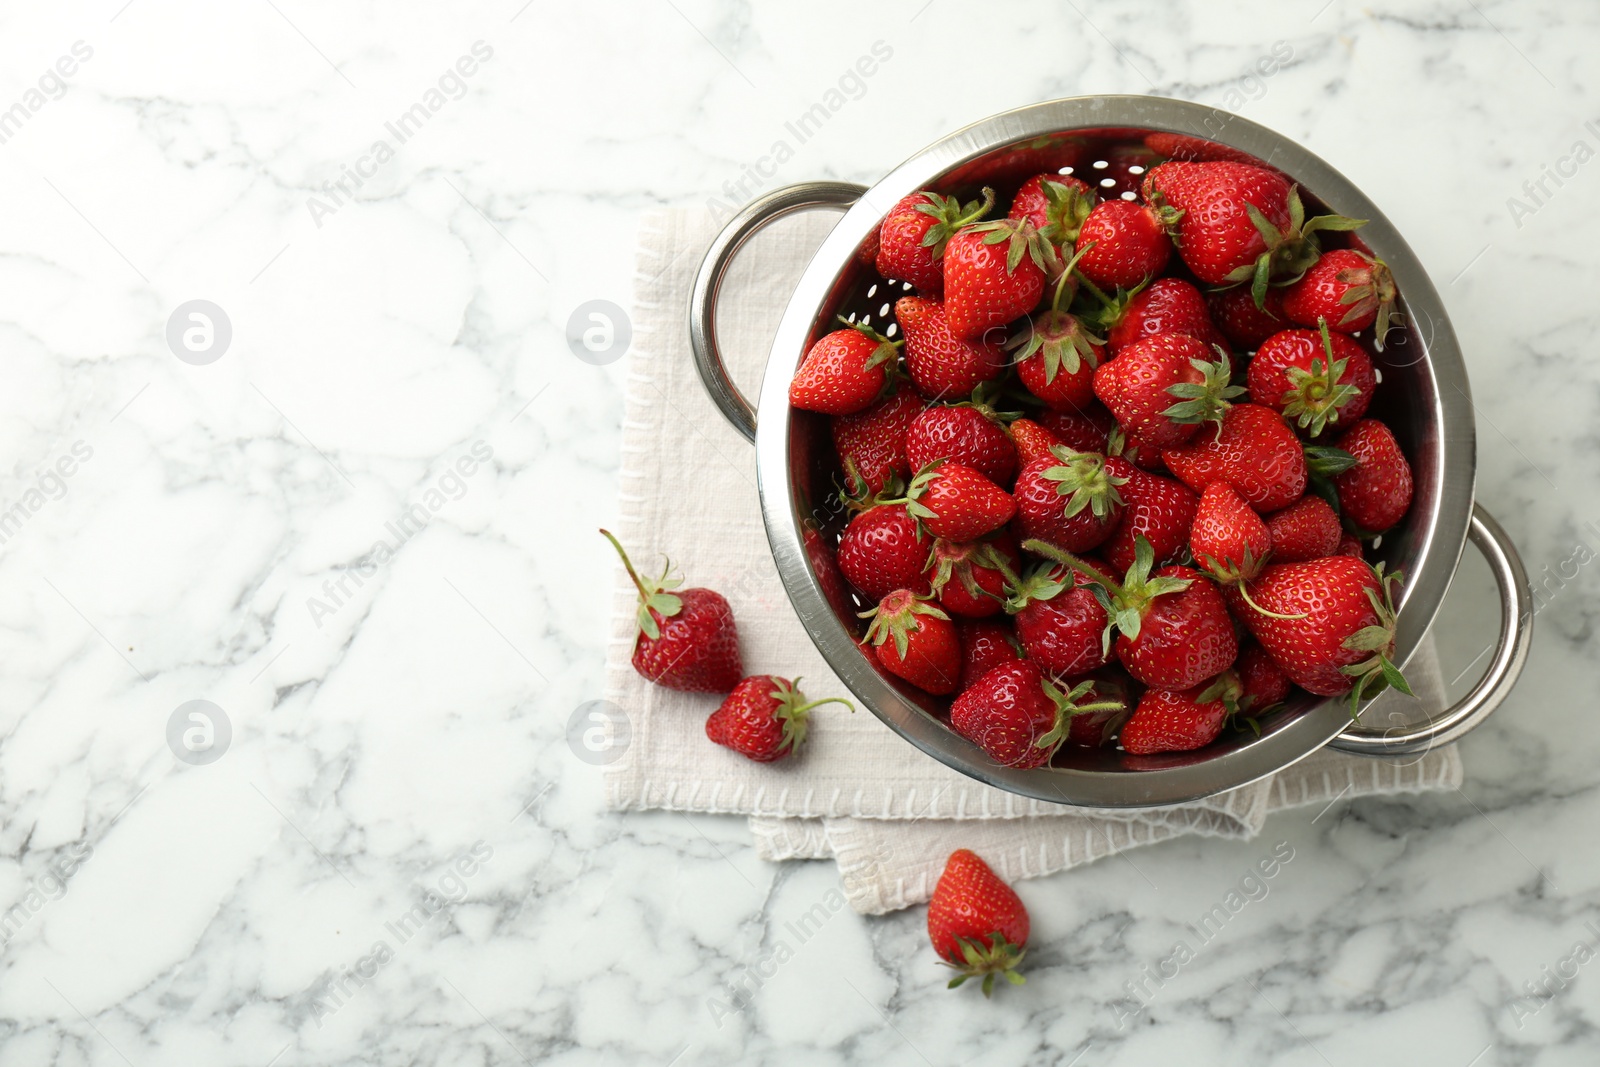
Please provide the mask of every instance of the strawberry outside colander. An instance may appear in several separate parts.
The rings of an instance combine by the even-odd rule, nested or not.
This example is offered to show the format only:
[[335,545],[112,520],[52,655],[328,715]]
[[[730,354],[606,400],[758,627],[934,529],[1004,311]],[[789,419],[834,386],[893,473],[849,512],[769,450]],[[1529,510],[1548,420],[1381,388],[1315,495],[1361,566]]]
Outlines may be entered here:
[[[1370,200],[1327,163],[1287,138],[1243,118],[1205,106],[1155,97],[1106,96],[1060,99],[993,116],[950,134],[906,161],[872,187],[830,182],[802,183],[777,190],[748,205],[718,234],[699,269],[689,307],[691,344],[704,385],[720,410],[756,447],[760,501],[773,558],[796,612],[828,664],[866,707],[924,753],[989,785],[1041,800],[1091,807],[1146,807],[1182,803],[1249,784],[1325,747],[1381,758],[1412,755],[1463,736],[1501,704],[1521,672],[1531,641],[1533,611],[1526,575],[1514,546],[1494,518],[1474,503],[1475,427],[1469,386],[1458,344],[1439,296],[1409,246]],[[1137,187],[1139,168],[1152,160],[1144,139],[1150,133],[1174,133],[1202,139],[1280,171],[1299,186],[1309,213],[1329,211],[1370,221],[1358,233],[1360,244],[1388,263],[1396,280],[1404,323],[1374,360],[1383,379],[1370,412],[1390,425],[1414,469],[1415,492],[1409,516],[1380,540],[1376,555],[1405,576],[1399,596],[1396,662],[1405,665],[1440,608],[1469,537],[1487,559],[1501,591],[1501,632],[1486,674],[1462,700],[1420,722],[1381,726],[1351,722],[1347,701],[1300,694],[1260,720],[1260,735],[1227,731],[1215,743],[1194,752],[1137,757],[1116,749],[1063,748],[1050,766],[1025,770],[1000,765],[948,726],[943,704],[884,672],[856,644],[863,625],[832,555],[846,516],[837,499],[838,470],[825,417],[789,408],[787,386],[805,351],[843,315],[892,331],[891,306],[910,286],[881,280],[858,254],[892,205],[921,188],[968,198],[984,185],[1006,194],[1031,175],[1068,169],[1111,196]],[[714,314],[723,278],[733,256],[756,231],[783,215],[815,207],[848,209],[805,269],[774,338],[757,413],[729,378],[718,351]]]

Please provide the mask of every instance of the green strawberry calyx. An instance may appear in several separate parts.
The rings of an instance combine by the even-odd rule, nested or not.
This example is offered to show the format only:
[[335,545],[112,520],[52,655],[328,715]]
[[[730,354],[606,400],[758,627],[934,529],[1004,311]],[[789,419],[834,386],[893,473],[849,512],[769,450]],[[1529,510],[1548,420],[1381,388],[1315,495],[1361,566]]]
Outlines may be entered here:
[[1102,640],[1102,653],[1108,656],[1113,635],[1119,632],[1131,641],[1139,637],[1143,618],[1156,598],[1185,591],[1194,579],[1151,575],[1154,565],[1153,546],[1141,535],[1135,535],[1135,559],[1121,583],[1101,574],[1076,557],[1045,542],[1034,540],[1024,541],[1023,548],[1068,566],[1088,579],[1085,584],[1106,611],[1108,617]]
[[777,751],[794,753],[806,739],[810,711],[818,706],[830,703],[844,704],[853,713],[855,709],[851,702],[842,698],[825,698],[811,702],[799,688],[801,679],[797,677],[791,682],[782,678],[773,678],[774,688],[768,695],[774,702],[772,714],[781,727],[781,738]]
[[1289,284],[1299,279],[1320,257],[1320,246],[1315,233],[1322,231],[1351,231],[1365,225],[1366,221],[1333,214],[1321,215],[1307,220],[1297,186],[1291,186],[1288,198],[1289,223],[1283,228],[1276,226],[1256,205],[1246,202],[1245,207],[1250,220],[1265,242],[1266,248],[1252,264],[1243,265],[1226,276],[1230,283],[1251,282],[1252,297],[1257,308],[1265,311],[1265,297],[1270,283]]
[[1125,502],[1117,489],[1129,480],[1125,477],[1114,475],[1106,470],[1106,456],[1092,452],[1079,452],[1063,445],[1051,446],[1050,451],[1062,463],[1042,471],[1042,478],[1055,483],[1055,492],[1065,499],[1063,518],[1071,518],[1088,509],[1095,518],[1105,520],[1112,512],[1112,508],[1122,506]]
[[639,631],[652,641],[661,637],[657,617],[670,618],[678,613],[682,606],[681,598],[668,591],[679,587],[684,583],[682,577],[670,577],[670,560],[664,560],[663,571],[657,578],[641,578],[617,538],[603,527],[599,532],[608,539],[618,553],[627,572],[638,592],[637,624]]
[[921,245],[929,250],[931,260],[940,259],[951,236],[963,227],[982,218],[993,206],[996,197],[993,189],[985,187],[982,191],[981,198],[962,205],[957,197],[947,197],[926,190],[921,194],[927,201],[916,206],[916,210],[933,218],[936,222],[923,236]]
[[898,363],[900,350],[904,343],[904,339],[891,340],[864,321],[857,321],[840,315],[837,320],[845,327],[854,330],[877,343],[877,347],[863,365],[864,369],[884,368],[886,378],[883,395],[892,392],[900,377]]
[[1361,703],[1391,687],[1408,695],[1414,695],[1403,675],[1392,661],[1396,621],[1396,615],[1392,599],[1392,587],[1403,580],[1399,571],[1384,574],[1384,564],[1380,562],[1372,568],[1378,583],[1378,590],[1368,587],[1365,591],[1378,621],[1355,632],[1345,639],[1342,646],[1347,650],[1372,653],[1366,659],[1340,668],[1342,673],[1355,679],[1350,696],[1351,719],[1358,717]]
[[1232,401],[1246,392],[1245,387],[1231,384],[1232,374],[1231,360],[1227,352],[1219,346],[1214,346],[1218,358],[1214,361],[1207,361],[1196,357],[1189,360],[1190,365],[1202,375],[1202,382],[1180,382],[1167,387],[1166,392],[1179,400],[1163,411],[1162,415],[1172,422],[1180,424],[1198,424],[1214,422],[1220,435],[1222,420],[1232,406]]
[[892,640],[898,656],[903,660],[908,652],[910,635],[922,629],[921,616],[949,620],[948,614],[930,602],[931,598],[920,597],[906,590],[898,590],[885,597],[878,606],[860,613],[859,617],[872,620],[863,639],[876,647]]
[[1335,276],[1338,281],[1349,286],[1339,299],[1340,305],[1349,305],[1350,309],[1340,321],[1340,325],[1348,325],[1359,320],[1370,311],[1374,316],[1373,327],[1374,344],[1377,351],[1383,351],[1386,334],[1391,327],[1401,325],[1402,318],[1395,308],[1397,292],[1392,272],[1385,262],[1380,259],[1357,253],[1368,263],[1365,280],[1360,276],[1361,272],[1351,269],[1340,270]]
[[1080,229],[1094,205],[1093,197],[1075,185],[1045,179],[1040,182],[1040,189],[1046,199],[1046,225],[1038,232],[1047,240],[1057,245],[1070,246],[1078,239]]
[[[1052,728],[1034,741],[1034,746],[1048,750],[1048,756],[1052,756],[1068,736],[1073,716],[1106,712],[1125,712],[1129,710],[1127,701],[1116,684],[1091,678],[1082,681],[1064,691],[1046,676],[1041,682],[1044,692],[1056,706],[1056,717]],[[1102,688],[1115,695],[1111,696],[1101,693]]]
[[1291,388],[1281,396],[1282,413],[1286,419],[1296,421],[1299,427],[1313,437],[1321,434],[1328,424],[1338,422],[1343,408],[1361,394],[1358,387],[1340,381],[1348,367],[1348,359],[1334,359],[1330,332],[1325,318],[1319,318],[1324,358],[1312,358],[1309,370],[1301,367],[1288,367],[1284,374]]
[[1009,942],[1002,932],[996,931],[984,939],[958,937],[954,939],[961,956],[961,961],[941,961],[959,972],[948,984],[947,988],[958,988],[969,978],[981,977],[985,997],[992,996],[996,976],[1003,976],[1011,985],[1022,985],[1026,980],[1017,970],[1026,953],[1026,948]]
[[1049,600],[1065,591],[1075,587],[1075,583],[1069,572],[1064,572],[1059,564],[1047,562],[1038,563],[1020,577],[1003,561],[999,568],[1005,579],[1005,590],[1007,597],[1004,603],[1005,611],[1011,615],[1017,614],[1033,603]]
[[931,582],[933,596],[937,597],[948,585],[952,578],[957,578],[967,593],[975,598],[1001,599],[978,585],[972,571],[975,566],[999,571],[1003,576],[1010,570],[1003,555],[993,542],[959,543],[940,538],[936,540],[928,559],[927,567],[933,571]]
[[1055,247],[1029,220],[1008,218],[977,223],[967,227],[966,232],[982,235],[983,243],[990,246],[1006,242],[1006,274],[1014,274],[1024,255],[1028,256],[1038,268],[1048,276],[1061,267],[1061,261]]

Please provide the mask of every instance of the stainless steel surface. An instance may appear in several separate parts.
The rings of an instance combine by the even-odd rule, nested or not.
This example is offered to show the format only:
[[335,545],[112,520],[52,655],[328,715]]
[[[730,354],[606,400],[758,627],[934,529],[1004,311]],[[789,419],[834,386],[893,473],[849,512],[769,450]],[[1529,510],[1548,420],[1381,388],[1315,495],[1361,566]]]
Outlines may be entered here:
[[749,440],[754,441],[756,432],[756,411],[729,376],[717,344],[716,307],[727,268],[742,246],[763,227],[793,212],[819,206],[850,207],[866,189],[853,183],[809,182],[782,187],[747,204],[723,229],[709,249],[696,276],[689,307],[690,343],[701,380],[722,415]]
[[[1181,803],[1251,783],[1315,752],[1351,726],[1346,704],[1305,695],[1263,720],[1261,735],[1228,734],[1200,752],[1142,758],[1114,750],[1072,750],[1050,767],[1024,771],[998,765],[943,723],[941,704],[880,671],[856,646],[853,607],[817,570],[832,567],[830,548],[841,517],[822,503],[831,491],[825,419],[789,408],[786,387],[805,350],[844,313],[884,322],[902,287],[887,286],[857,260],[857,251],[897,200],[921,188],[953,193],[1025,178],[1060,159],[1089,169],[1122,151],[1131,151],[1150,132],[1181,133],[1228,145],[1286,173],[1320,208],[1370,220],[1358,237],[1394,271],[1407,326],[1377,361],[1384,382],[1373,410],[1394,428],[1414,470],[1416,490],[1410,515],[1382,541],[1382,557],[1408,577],[1400,593],[1396,659],[1404,666],[1432,621],[1458,565],[1473,508],[1475,431],[1468,383],[1457,343],[1436,290],[1410,248],[1373,203],[1333,168],[1312,153],[1265,127],[1208,107],[1167,99],[1113,96],[1056,100],[991,117],[952,134],[909,159],[862,194],[824,242],[796,287],[776,334],[759,403],[759,421],[720,369],[712,330],[717,285],[733,251],[786,203],[805,207],[812,186],[777,191],[740,214],[713,246],[696,282],[691,312],[697,361],[718,406],[747,437],[754,425],[759,491],[772,555],[797,613],[828,663],[866,707],[920,750],[989,785],[1043,800],[1095,807],[1145,807]],[[1513,681],[1520,659],[1506,666],[1504,686]],[[1516,557],[1508,542],[1499,542],[1507,560]]]
[[1343,730],[1330,744],[1335,748],[1355,754],[1379,757],[1419,753],[1459,739],[1488,717],[1505,699],[1523,669],[1532,641],[1534,604],[1526,573],[1515,547],[1499,523],[1482,506],[1475,506],[1469,532],[1470,541],[1481,551],[1495,576],[1501,599],[1501,629],[1494,656],[1486,672],[1472,690],[1450,708],[1422,723],[1385,729],[1356,725]]

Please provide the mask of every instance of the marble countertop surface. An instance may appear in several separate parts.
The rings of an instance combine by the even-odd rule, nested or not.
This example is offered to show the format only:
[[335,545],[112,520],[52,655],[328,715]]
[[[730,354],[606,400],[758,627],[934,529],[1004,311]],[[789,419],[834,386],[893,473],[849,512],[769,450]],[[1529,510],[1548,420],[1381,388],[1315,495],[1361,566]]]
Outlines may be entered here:
[[[300,0],[100,0],[12,6],[0,17],[0,353],[0,664],[0,1065],[586,1064],[1570,1065],[1600,1062],[1600,802],[1595,553],[1600,550],[1600,367],[1595,363],[1600,11],[1575,1],[1298,0],[1277,4],[1015,4],[969,9],[952,0],[786,5],[707,0],[316,5]],[[623,367],[579,361],[564,342],[569,316],[593,299],[630,305],[636,225],[649,209],[739,203],[782,182],[822,177],[869,182],[945,131],[1041,99],[1095,92],[1158,93],[1228,107],[1305,143],[1364,188],[1406,235],[1439,287],[1467,355],[1479,418],[1478,498],[1510,528],[1541,591],[1536,645],[1513,699],[1463,746],[1468,781],[1459,794],[1346,803],[1274,817],[1256,842],[1179,841],[1019,887],[1035,918],[1030,983],[995,996],[945,991],[917,909],[873,920],[837,913],[735,1014],[712,1011],[730,976],[765,955],[778,931],[837,885],[829,864],[764,865],[742,820],[604,813],[599,769],[574,758],[563,737],[571,710],[599,695],[611,562],[593,529],[614,515]],[[1469,686],[1495,628],[1493,583],[1471,552],[1439,626],[1447,673]],[[1180,967],[1167,963],[1191,924],[1274,849],[1293,853],[1269,891]],[[803,142],[786,125],[821,102],[832,117]],[[1116,1011],[1134,985],[1145,991],[1136,1017]]]

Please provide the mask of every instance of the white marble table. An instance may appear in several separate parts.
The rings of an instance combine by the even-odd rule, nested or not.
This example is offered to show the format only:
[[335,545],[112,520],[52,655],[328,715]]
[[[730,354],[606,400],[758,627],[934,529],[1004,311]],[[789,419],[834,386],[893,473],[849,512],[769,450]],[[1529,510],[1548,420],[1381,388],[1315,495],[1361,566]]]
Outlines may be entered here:
[[[1017,4],[974,17],[952,0],[780,5],[697,0],[357,5],[99,0],[87,5],[12,5],[0,18],[0,354],[0,500],[0,1065],[858,1063],[1395,1065],[1591,1064],[1600,1059],[1600,982],[1573,950],[1600,937],[1600,729],[1595,724],[1600,378],[1594,359],[1600,132],[1594,6],[1301,0],[1275,5]],[[562,733],[572,708],[598,695],[609,559],[592,530],[613,514],[622,364],[592,367],[567,351],[566,319],[589,299],[629,305],[635,223],[652,206],[734,203],[781,182],[821,176],[868,181],[946,130],[1013,105],[1093,91],[1150,92],[1229,106],[1303,141],[1364,187],[1407,235],[1440,287],[1468,356],[1480,419],[1479,497],[1507,524],[1546,591],[1531,668],[1512,702],[1464,745],[1469,780],[1461,795],[1347,804],[1275,818],[1256,843],[1180,842],[1020,887],[1036,921],[1031,980],[985,1004],[975,990],[944,991],[916,910],[870,921],[840,911],[738,1012],[715,1019],[710,999],[836,881],[826,864],[773,868],[755,860],[743,821],[603,814],[597,769],[573,758]],[[1148,980],[1192,923],[1275,846],[1294,853],[1262,898],[1160,986]],[[1447,668],[1465,685],[1494,624],[1487,571],[1471,560],[1441,624]],[[232,738],[215,763],[180,762],[167,739],[177,708],[198,699],[222,709]],[[168,345],[168,319],[192,299],[221,308],[232,337],[204,330]],[[1143,980],[1148,1007],[1122,1020],[1111,1005]],[[820,101],[831,117],[802,138],[789,125]],[[1528,999],[1558,969],[1577,976]],[[845,76],[877,50],[871,77]]]

